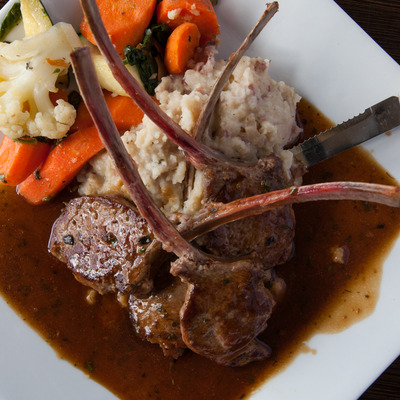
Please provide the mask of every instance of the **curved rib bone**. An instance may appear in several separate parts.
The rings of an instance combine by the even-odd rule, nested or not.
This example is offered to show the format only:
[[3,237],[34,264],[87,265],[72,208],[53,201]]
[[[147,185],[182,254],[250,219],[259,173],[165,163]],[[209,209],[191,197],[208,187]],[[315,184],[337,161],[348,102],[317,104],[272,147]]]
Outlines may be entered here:
[[276,1],[267,5],[267,8],[257,23],[238,49],[238,50],[232,53],[223,71],[214,84],[206,104],[203,108],[195,125],[193,134],[192,136],[201,142],[204,134],[209,126],[211,115],[222,90],[244,53],[250,46],[277,11],[279,7]]
[[[194,351],[222,363],[235,363],[235,359],[243,360],[240,365],[268,355],[253,350],[258,347],[254,343],[255,337],[265,329],[274,304],[271,293],[264,287],[262,265],[253,259],[232,261],[217,259],[198,250],[185,240],[155,205],[141,180],[133,161],[128,154],[109,113],[98,82],[95,78],[94,66],[88,48],[81,48],[70,54],[77,79],[83,98],[103,141],[113,160],[129,193],[156,236],[160,240],[167,251],[173,251],[180,259],[171,266],[171,272],[189,284],[185,302],[181,310],[181,332],[186,345]],[[214,334],[210,332],[206,341],[200,325],[196,326],[196,319],[191,318],[193,305],[199,302],[206,287],[204,279],[219,280],[222,271],[230,272],[231,279],[238,283],[242,289],[240,293],[247,296],[236,296],[230,303],[234,309],[235,318],[227,319],[225,323],[220,324],[212,315],[218,312],[216,302],[210,314]],[[208,344],[210,338],[213,338],[213,345]],[[213,294],[209,293],[212,300]],[[222,336],[226,339],[221,341]]]
[[[70,201],[59,218],[54,223],[49,242],[49,251],[68,266],[80,282],[102,293],[118,291],[144,296],[148,295],[153,288],[153,279],[159,268],[171,259],[163,249],[161,243],[153,238],[153,233],[135,208],[129,202],[105,197],[79,197]],[[400,188],[375,184],[351,182],[332,182],[291,188],[238,200],[227,204],[219,203],[211,203],[192,216],[176,215],[179,231],[186,240],[191,241],[227,223],[265,212],[283,205],[324,200],[359,200],[379,203],[399,208],[400,198]]]
[[117,130],[104,100],[103,94],[97,79],[90,52],[87,46],[74,51],[71,55],[75,73],[82,96],[104,143],[105,147],[111,156],[128,192],[137,206],[140,212],[166,248],[175,248],[178,256],[186,253],[192,249],[192,246],[183,239],[173,226],[162,213],[158,211],[157,207],[144,186],[133,160],[127,152],[120,138]]
[[[124,88],[134,99],[143,110],[166,134],[173,141],[183,149],[186,159],[195,167],[203,172],[202,180],[204,188],[204,203],[211,201],[228,201],[264,192],[259,182],[274,180],[275,184],[270,184],[272,189],[277,190],[289,185],[280,175],[279,179],[275,179],[277,174],[283,168],[279,159],[273,155],[254,164],[237,160],[231,160],[221,153],[213,150],[191,137],[165,115],[126,70],[119,56],[112,45],[103,24],[95,0],[82,0],[82,5],[93,34],[100,49],[107,60],[115,77]],[[273,3],[258,26],[254,30],[248,41],[248,44],[257,35],[262,27],[277,10],[277,4]],[[295,233],[291,230],[280,233],[279,240],[287,240]],[[281,219],[287,219],[287,225],[294,226],[293,221],[289,222],[288,209],[281,211]],[[269,216],[265,214],[262,218],[270,225]],[[230,227],[223,230],[229,231],[239,227]],[[190,181],[186,188],[190,191]],[[247,48],[245,43],[242,48]],[[247,242],[251,242],[249,236]],[[228,236],[232,235],[227,231]]]
[[150,119],[165,132],[169,139],[182,148],[188,161],[194,165],[197,169],[203,169],[204,166],[228,161],[226,157],[220,153],[215,151],[200,143],[199,143],[186,132],[160,109],[157,105],[126,69],[120,57],[116,51],[110,40],[103,23],[95,0],[81,0],[82,7],[96,42],[101,52],[107,61],[110,68],[115,78],[129,95],[134,99],[137,104]]
[[252,216],[264,213],[272,209],[287,205],[314,201],[331,200],[356,200],[377,203],[393,207],[400,207],[400,187],[362,182],[329,182],[324,183],[300,186],[294,186],[290,188],[271,192],[237,200],[226,204],[222,203],[209,203],[206,208],[199,210],[191,219],[186,222],[186,226],[182,226],[181,231],[186,232],[185,236],[187,240],[192,240],[199,236],[211,231],[227,223]]

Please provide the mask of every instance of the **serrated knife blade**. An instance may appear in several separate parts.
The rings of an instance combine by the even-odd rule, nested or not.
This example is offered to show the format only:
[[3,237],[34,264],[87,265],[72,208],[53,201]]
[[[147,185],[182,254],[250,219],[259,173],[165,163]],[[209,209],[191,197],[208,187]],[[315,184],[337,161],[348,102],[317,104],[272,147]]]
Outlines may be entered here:
[[301,162],[307,168],[332,157],[348,149],[364,142],[376,136],[386,132],[400,125],[400,106],[399,97],[392,96],[368,108],[362,113],[328,130],[316,135],[301,143],[289,149],[293,154],[295,158]]

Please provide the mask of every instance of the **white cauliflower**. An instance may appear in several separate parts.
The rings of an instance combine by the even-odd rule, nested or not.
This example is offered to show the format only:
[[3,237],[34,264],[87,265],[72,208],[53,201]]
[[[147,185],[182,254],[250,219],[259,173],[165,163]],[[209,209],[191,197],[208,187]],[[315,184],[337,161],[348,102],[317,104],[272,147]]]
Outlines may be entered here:
[[71,25],[64,23],[58,23],[43,33],[10,43],[0,43],[0,131],[14,140],[22,136],[43,136],[52,139],[58,139],[64,137],[76,119],[76,112],[73,106],[64,100],[57,100],[57,106],[53,105],[49,96],[49,92],[57,93],[56,82],[59,76],[66,73],[70,64],[70,54],[76,47],[82,47],[78,36]]

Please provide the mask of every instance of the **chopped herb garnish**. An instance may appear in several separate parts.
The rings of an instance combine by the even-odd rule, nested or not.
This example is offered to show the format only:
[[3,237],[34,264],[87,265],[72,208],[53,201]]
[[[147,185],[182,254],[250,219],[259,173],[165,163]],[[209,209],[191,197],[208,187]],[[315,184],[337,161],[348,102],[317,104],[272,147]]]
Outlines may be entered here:
[[273,189],[272,188],[266,181],[262,181],[261,184],[262,188],[266,191],[264,192],[269,192]]
[[67,235],[63,237],[63,242],[66,244],[70,245],[74,245],[74,237],[71,235]]
[[85,367],[90,373],[94,372],[94,365],[92,361],[89,361],[85,363]]
[[274,244],[275,239],[274,236],[269,236],[271,237],[268,237],[265,244],[267,247],[271,245],[273,242]]
[[43,198],[42,201],[45,202],[49,202],[51,200],[52,196],[47,196]]
[[352,235],[349,235],[349,236],[345,238],[345,242],[348,242],[352,241]]
[[369,212],[372,208],[372,205],[369,203],[365,201],[362,201],[363,208],[365,212]]
[[225,279],[223,282],[223,284],[229,284],[231,282],[230,279]]
[[26,136],[24,136],[19,138],[13,139],[14,142],[28,144],[35,144],[39,141],[35,138],[30,137]]
[[37,180],[41,180],[42,178],[40,175],[40,174],[39,170],[35,170],[34,173],[35,179]]
[[150,238],[148,236],[144,236],[140,238],[138,242],[140,244],[138,245],[143,245],[147,244],[151,242]]
[[59,73],[61,71],[60,68],[56,68],[53,72],[53,74]]
[[0,181],[5,184],[7,184],[7,182],[5,174],[0,174]]
[[112,248],[116,248],[116,247],[118,244],[118,240],[113,233],[109,232],[106,232],[105,235],[103,235],[104,240],[109,244],[111,244]]
[[290,189],[290,195],[294,195],[297,194],[298,190],[298,187],[294,186]]

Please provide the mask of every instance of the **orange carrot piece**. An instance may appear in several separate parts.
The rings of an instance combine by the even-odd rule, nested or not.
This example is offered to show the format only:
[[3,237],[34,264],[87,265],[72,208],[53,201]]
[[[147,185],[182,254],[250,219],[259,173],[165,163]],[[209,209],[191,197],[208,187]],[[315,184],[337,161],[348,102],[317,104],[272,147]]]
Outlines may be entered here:
[[96,128],[93,126],[72,134],[52,149],[44,163],[37,173],[31,175],[18,186],[18,193],[24,197],[30,203],[36,205],[41,204],[49,200],[58,192],[68,185],[87,161],[104,148]]
[[188,22],[185,22],[174,29],[168,39],[165,50],[164,62],[168,72],[171,74],[182,74],[186,71],[189,60],[193,58],[195,51],[199,44],[201,34],[196,24]]
[[[104,91],[104,96],[112,117],[119,131],[123,132],[134,126],[137,126],[142,120],[144,115],[142,111],[130,97],[122,96],[113,96],[109,91]],[[83,101],[81,102],[78,108],[76,120],[71,129],[72,132],[84,129],[94,125],[93,121]]]
[[0,181],[4,184],[15,186],[22,182],[40,166],[46,158],[50,150],[49,144],[31,140],[24,143],[20,142],[16,142],[6,136],[4,136],[0,146]]
[[[148,26],[154,13],[157,1],[153,0],[96,0],[97,4],[108,34],[118,53],[122,55],[125,46],[129,44],[133,46],[141,42],[144,36],[145,30]],[[96,44],[87,22],[86,18],[83,18],[80,26],[82,35],[93,44]]]
[[70,130],[71,132],[75,132],[80,130],[85,129],[94,125],[94,123],[88,110],[84,102],[82,101],[81,101],[78,107],[75,121],[73,125],[71,126]]
[[108,92],[105,95],[105,99],[108,107],[110,111],[112,117],[117,127],[117,129],[121,132],[125,131],[141,123],[144,115],[144,113],[130,97],[122,96],[115,96]]
[[171,29],[174,29],[185,22],[191,22],[196,24],[202,36],[201,42],[203,43],[212,39],[220,33],[219,27],[216,14],[210,0],[163,0],[157,7],[156,14],[158,24],[165,23],[169,25]]

